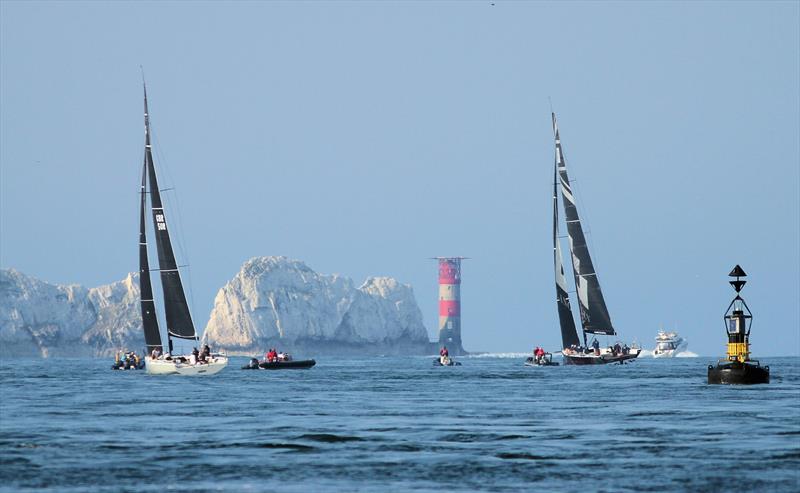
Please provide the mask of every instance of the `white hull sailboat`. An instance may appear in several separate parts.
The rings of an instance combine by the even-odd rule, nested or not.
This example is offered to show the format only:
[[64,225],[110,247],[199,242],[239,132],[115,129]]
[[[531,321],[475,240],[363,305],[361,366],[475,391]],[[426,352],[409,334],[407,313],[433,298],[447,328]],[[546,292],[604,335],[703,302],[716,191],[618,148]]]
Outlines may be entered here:
[[[555,164],[553,190],[553,241],[558,313],[562,337],[564,363],[574,365],[589,365],[615,363],[621,363],[638,357],[641,352],[640,348],[617,342],[612,345],[600,345],[597,336],[613,336],[617,334],[611,320],[591,257],[578,213],[574,196],[570,184],[555,114],[553,112],[552,118],[555,141]],[[567,284],[558,234],[558,197],[559,183],[561,192],[569,242],[569,249],[583,334],[583,345],[579,339],[570,304]],[[587,342],[587,334],[591,334],[594,338],[591,344]]]
[[171,359],[160,358],[154,359],[149,356],[145,358],[146,369],[148,374],[159,375],[182,375],[186,376],[203,375],[212,375],[218,373],[228,365],[228,358],[220,355],[212,358],[205,363],[191,363],[190,359],[178,358],[169,358]]
[[[144,161],[142,173],[140,210],[140,289],[142,322],[148,354],[145,359],[145,366],[148,374],[159,375],[213,375],[224,369],[229,359],[223,354],[213,354],[201,353],[195,349],[194,354],[186,355],[173,355],[173,339],[192,340],[197,346],[199,341],[185,296],[178,265],[173,251],[152,154],[150,126],[146,88],[144,93],[145,145]],[[146,208],[149,194],[159,265],[160,280],[163,292],[165,317],[169,352],[164,353],[151,282],[146,235]]]

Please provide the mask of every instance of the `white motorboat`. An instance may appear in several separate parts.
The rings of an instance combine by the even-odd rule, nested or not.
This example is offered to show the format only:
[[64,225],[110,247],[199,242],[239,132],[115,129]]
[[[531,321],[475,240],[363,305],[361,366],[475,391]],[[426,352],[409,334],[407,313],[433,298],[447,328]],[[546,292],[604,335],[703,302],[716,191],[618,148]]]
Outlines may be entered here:
[[658,358],[665,358],[677,356],[675,355],[686,350],[688,346],[688,341],[674,332],[666,332],[660,329],[656,338],[656,346],[653,352],[653,357]]

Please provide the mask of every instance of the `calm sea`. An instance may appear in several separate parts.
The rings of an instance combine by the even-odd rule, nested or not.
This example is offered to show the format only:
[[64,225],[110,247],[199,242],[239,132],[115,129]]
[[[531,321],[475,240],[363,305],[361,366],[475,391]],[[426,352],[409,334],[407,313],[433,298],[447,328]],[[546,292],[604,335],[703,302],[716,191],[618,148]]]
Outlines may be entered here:
[[229,367],[214,377],[153,377],[137,371],[116,372],[109,370],[110,361],[89,359],[1,360],[0,492],[49,491],[147,492],[162,491],[298,492],[303,491],[549,491],[577,492],[596,491],[727,491],[800,492],[800,358],[764,358],[772,370],[772,383],[758,386],[707,386],[706,367],[715,358],[642,359],[625,366],[527,368],[520,357],[462,357],[463,367],[432,367],[432,357],[404,358],[338,359],[320,358],[315,368],[303,371],[240,371],[245,358],[233,358]]

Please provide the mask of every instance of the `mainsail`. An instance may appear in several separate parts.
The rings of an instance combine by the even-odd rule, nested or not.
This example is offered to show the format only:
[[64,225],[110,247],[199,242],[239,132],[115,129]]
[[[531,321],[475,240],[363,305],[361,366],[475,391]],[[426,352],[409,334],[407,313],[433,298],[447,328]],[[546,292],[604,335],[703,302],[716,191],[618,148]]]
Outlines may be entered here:
[[152,154],[147,97],[145,88],[144,98],[145,122],[145,165],[148,171],[151,201],[162,287],[163,287],[166,322],[169,336],[187,339],[196,339],[197,337],[181,281],[180,275],[171,244],[164,211],[161,200]]
[[143,165],[142,176],[140,214],[140,227],[139,246],[140,268],[139,283],[140,281],[141,313],[146,345],[148,353],[157,348],[163,351],[156,313],[150,276],[147,250],[145,213],[146,203],[146,191],[147,165],[146,160]]
[[561,330],[563,348],[567,348],[571,346],[580,344],[570,305],[566,279],[564,273],[563,261],[558,233],[558,198],[557,189],[558,179],[556,167],[554,165],[553,219],[553,229],[554,261],[556,288],[558,312]]
[[613,327],[592,262],[570,185],[555,114],[551,113],[555,135],[556,161],[560,182],[571,255],[581,319],[584,333],[615,335],[616,333]]

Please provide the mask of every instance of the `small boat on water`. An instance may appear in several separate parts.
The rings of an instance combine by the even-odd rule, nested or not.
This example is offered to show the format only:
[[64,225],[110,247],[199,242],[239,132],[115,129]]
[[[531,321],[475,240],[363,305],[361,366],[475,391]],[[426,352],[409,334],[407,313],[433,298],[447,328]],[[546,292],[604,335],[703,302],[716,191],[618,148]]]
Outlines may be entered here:
[[145,360],[132,352],[125,352],[121,351],[116,353],[114,362],[111,367],[112,370],[140,370],[145,369]]
[[[207,345],[202,353],[195,348],[190,355],[174,355],[173,338],[192,340],[199,346],[199,339],[193,323],[183,287],[179,269],[172,247],[152,153],[150,124],[146,88],[144,93],[145,147],[141,187],[140,210],[140,235],[139,240],[141,313],[147,353],[144,359],[147,374],[166,375],[214,375],[227,366],[229,360],[225,354],[211,352]],[[159,263],[159,271],[162,286],[169,352],[164,354],[151,283],[146,234],[146,208],[149,194]]]
[[242,370],[256,370],[260,369],[269,370],[296,369],[307,369],[313,367],[316,363],[314,359],[306,360],[295,360],[273,361],[272,362],[266,361],[260,361],[256,358],[251,358],[249,363],[241,367]]
[[[617,334],[610,317],[589,251],[570,184],[555,114],[551,113],[555,142],[555,163],[553,189],[553,241],[557,304],[562,338],[564,363],[568,365],[580,365],[622,363],[640,356],[641,348],[617,342],[613,346],[601,347],[596,335],[613,336]],[[583,331],[583,345],[579,339],[570,304],[559,238],[558,217],[558,197],[559,183],[565,217],[580,317]],[[587,343],[587,333],[595,336],[591,344]]]
[[688,341],[673,331],[671,332],[666,332],[660,329],[656,338],[656,346],[653,351],[653,358],[666,358],[673,357],[677,354],[687,349],[688,345]]
[[433,360],[433,366],[461,366],[461,363],[456,361],[448,356],[441,356]]
[[559,362],[552,362],[552,353],[548,352],[544,352],[540,357],[531,356],[527,358],[524,364],[526,366],[559,366]]

